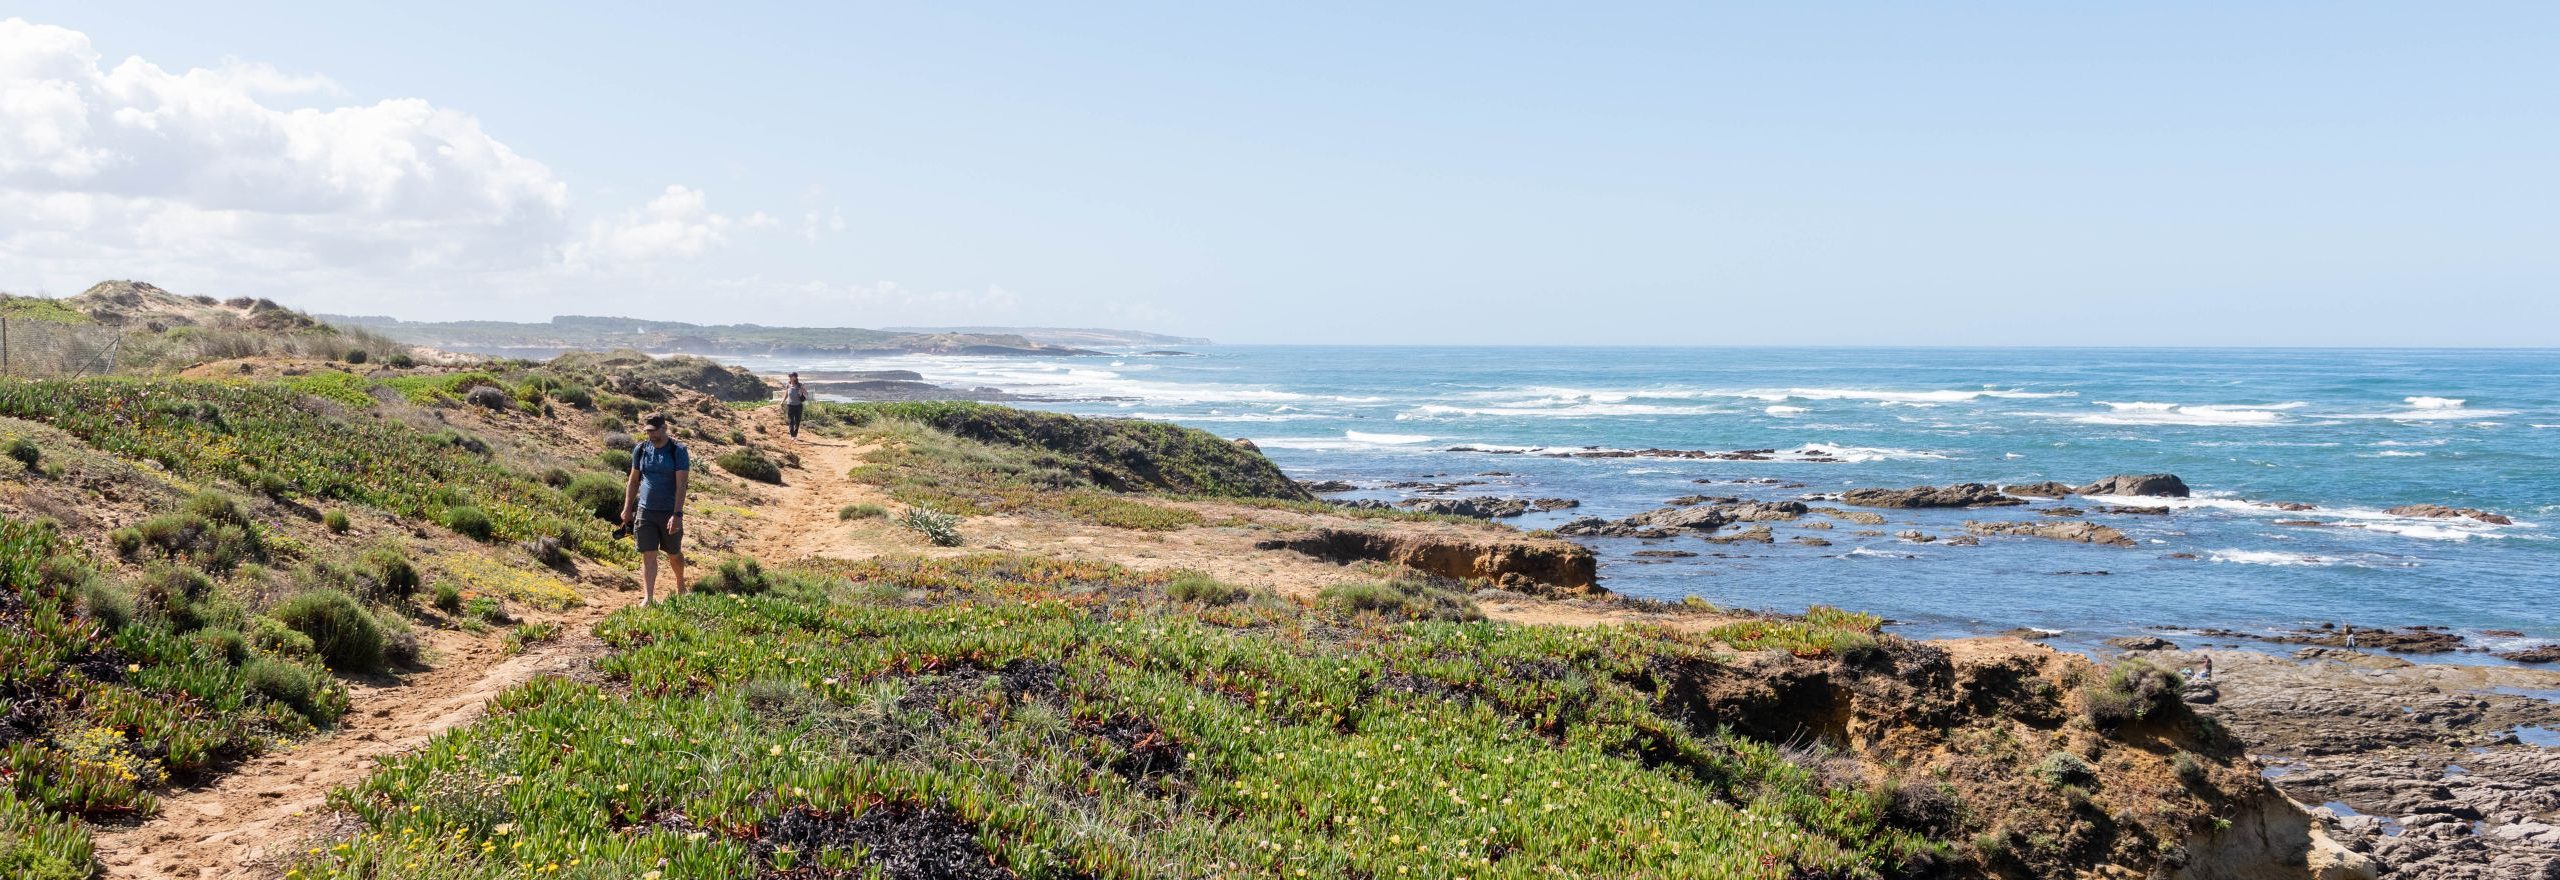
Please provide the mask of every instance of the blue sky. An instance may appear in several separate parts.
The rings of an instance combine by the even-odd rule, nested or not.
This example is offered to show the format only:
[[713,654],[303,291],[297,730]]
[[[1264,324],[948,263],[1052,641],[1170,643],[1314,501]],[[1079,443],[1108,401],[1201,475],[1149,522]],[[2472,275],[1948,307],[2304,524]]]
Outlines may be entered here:
[[2560,9],[2553,4],[1770,4],[1762,6],[917,4],[693,9],[547,3],[167,5],[17,2],[0,32],[0,161],[0,290],[70,293],[101,277],[142,277],[183,292],[268,295],[324,311],[527,319],[574,313],[777,324],[1050,324],[1127,326],[1247,342],[1423,343],[2556,345],[2560,334]]

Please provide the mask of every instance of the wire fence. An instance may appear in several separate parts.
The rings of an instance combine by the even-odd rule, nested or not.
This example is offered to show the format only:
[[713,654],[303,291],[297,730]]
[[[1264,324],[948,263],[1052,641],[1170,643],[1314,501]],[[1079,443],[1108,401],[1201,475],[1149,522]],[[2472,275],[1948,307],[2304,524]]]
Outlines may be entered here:
[[0,316],[0,376],[16,378],[74,378],[114,371],[126,335],[117,329],[92,325],[76,325],[39,319]]

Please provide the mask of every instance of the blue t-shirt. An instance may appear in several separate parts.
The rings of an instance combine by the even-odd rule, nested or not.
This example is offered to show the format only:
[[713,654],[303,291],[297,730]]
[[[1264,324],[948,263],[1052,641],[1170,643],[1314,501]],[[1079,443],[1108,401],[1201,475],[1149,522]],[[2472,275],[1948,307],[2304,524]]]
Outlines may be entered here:
[[683,444],[671,439],[661,449],[645,439],[637,443],[632,453],[633,468],[641,474],[637,505],[642,511],[672,512],[676,506],[676,473],[690,470],[689,452]]

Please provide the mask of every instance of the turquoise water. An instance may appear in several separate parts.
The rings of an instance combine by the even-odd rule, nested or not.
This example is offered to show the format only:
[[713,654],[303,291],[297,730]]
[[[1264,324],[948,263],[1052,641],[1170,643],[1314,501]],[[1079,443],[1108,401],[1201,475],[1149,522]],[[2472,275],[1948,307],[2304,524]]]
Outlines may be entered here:
[[[747,360],[756,369],[914,369],[936,383],[1074,398],[1035,406],[1082,414],[1166,419],[1255,442],[1299,479],[1485,479],[1461,494],[1580,498],[1583,508],[1510,520],[1524,528],[1552,527],[1578,515],[1625,516],[1689,493],[1780,499],[1866,486],[2057,480],[2079,484],[2113,473],[2176,472],[2198,492],[2167,516],[2092,516],[2135,537],[2134,550],[2003,537],[1973,548],[1905,542],[1893,533],[1962,534],[1965,519],[2035,519],[2034,508],[1886,513],[1882,536],[1777,523],[1777,545],[1713,545],[1697,540],[1593,539],[1608,587],[1643,597],[1699,596],[1724,606],[1792,610],[1823,602],[1887,614],[1907,633],[1930,636],[2035,627],[2090,638],[2155,626],[2277,629],[2325,621],[2523,631],[2525,638],[2481,637],[2491,647],[2560,637],[2560,351],[1317,347],[1210,346],[1198,356],[1019,359],[910,356],[845,362]],[[1538,453],[1574,447],[1797,451],[1842,462],[1555,458]],[[2513,526],[2389,516],[2384,509],[2414,502],[2480,508],[2515,518]],[[1699,556],[1655,564],[1628,555],[1639,549],[1690,550]],[[2313,503],[2313,511],[2279,511],[2263,502]],[[1789,544],[1796,535],[1824,537],[1831,547]],[[1406,497],[1380,489],[1345,497]]]

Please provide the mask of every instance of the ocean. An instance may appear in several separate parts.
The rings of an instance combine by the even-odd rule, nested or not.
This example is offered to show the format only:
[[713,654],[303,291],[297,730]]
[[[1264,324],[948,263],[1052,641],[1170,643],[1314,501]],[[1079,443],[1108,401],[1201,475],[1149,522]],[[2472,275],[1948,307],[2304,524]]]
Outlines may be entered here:
[[[2116,503],[2171,506],[2168,516],[2100,514],[2090,498],[1979,510],[1883,510],[1886,526],[1774,524],[1774,545],[1591,537],[1607,587],[1628,595],[1789,612],[1824,603],[1886,615],[1905,636],[1936,637],[2034,628],[2080,644],[2115,635],[2217,628],[2269,632],[2343,621],[2361,626],[2444,625],[2493,650],[2560,637],[2560,350],[1928,349],[1200,346],[1194,356],[1139,355],[1039,359],[914,356],[827,361],[732,359],[758,370],[906,369],[947,387],[989,387],[1059,399],[1023,405],[1078,414],[1167,420],[1254,442],[1295,478],[1348,480],[1365,487],[1340,498],[1413,498],[1383,482],[1480,480],[1454,494],[1579,499],[1581,507],[1505,520],[1526,530],[1641,512],[1687,494],[1787,500],[1857,488],[2056,480],[2077,485],[2116,473],[2176,473],[2195,490],[2192,499],[2116,499]],[[1897,534],[1963,535],[1965,520],[2038,520],[2053,505],[2072,505],[2135,539],[2134,549],[1990,536],[1979,547],[1913,542]],[[1580,449],[1775,450],[1768,461],[1556,457]],[[2513,524],[2389,515],[2389,507],[2429,503],[2492,511]],[[1634,556],[1644,550],[1697,553],[1677,558]]]

